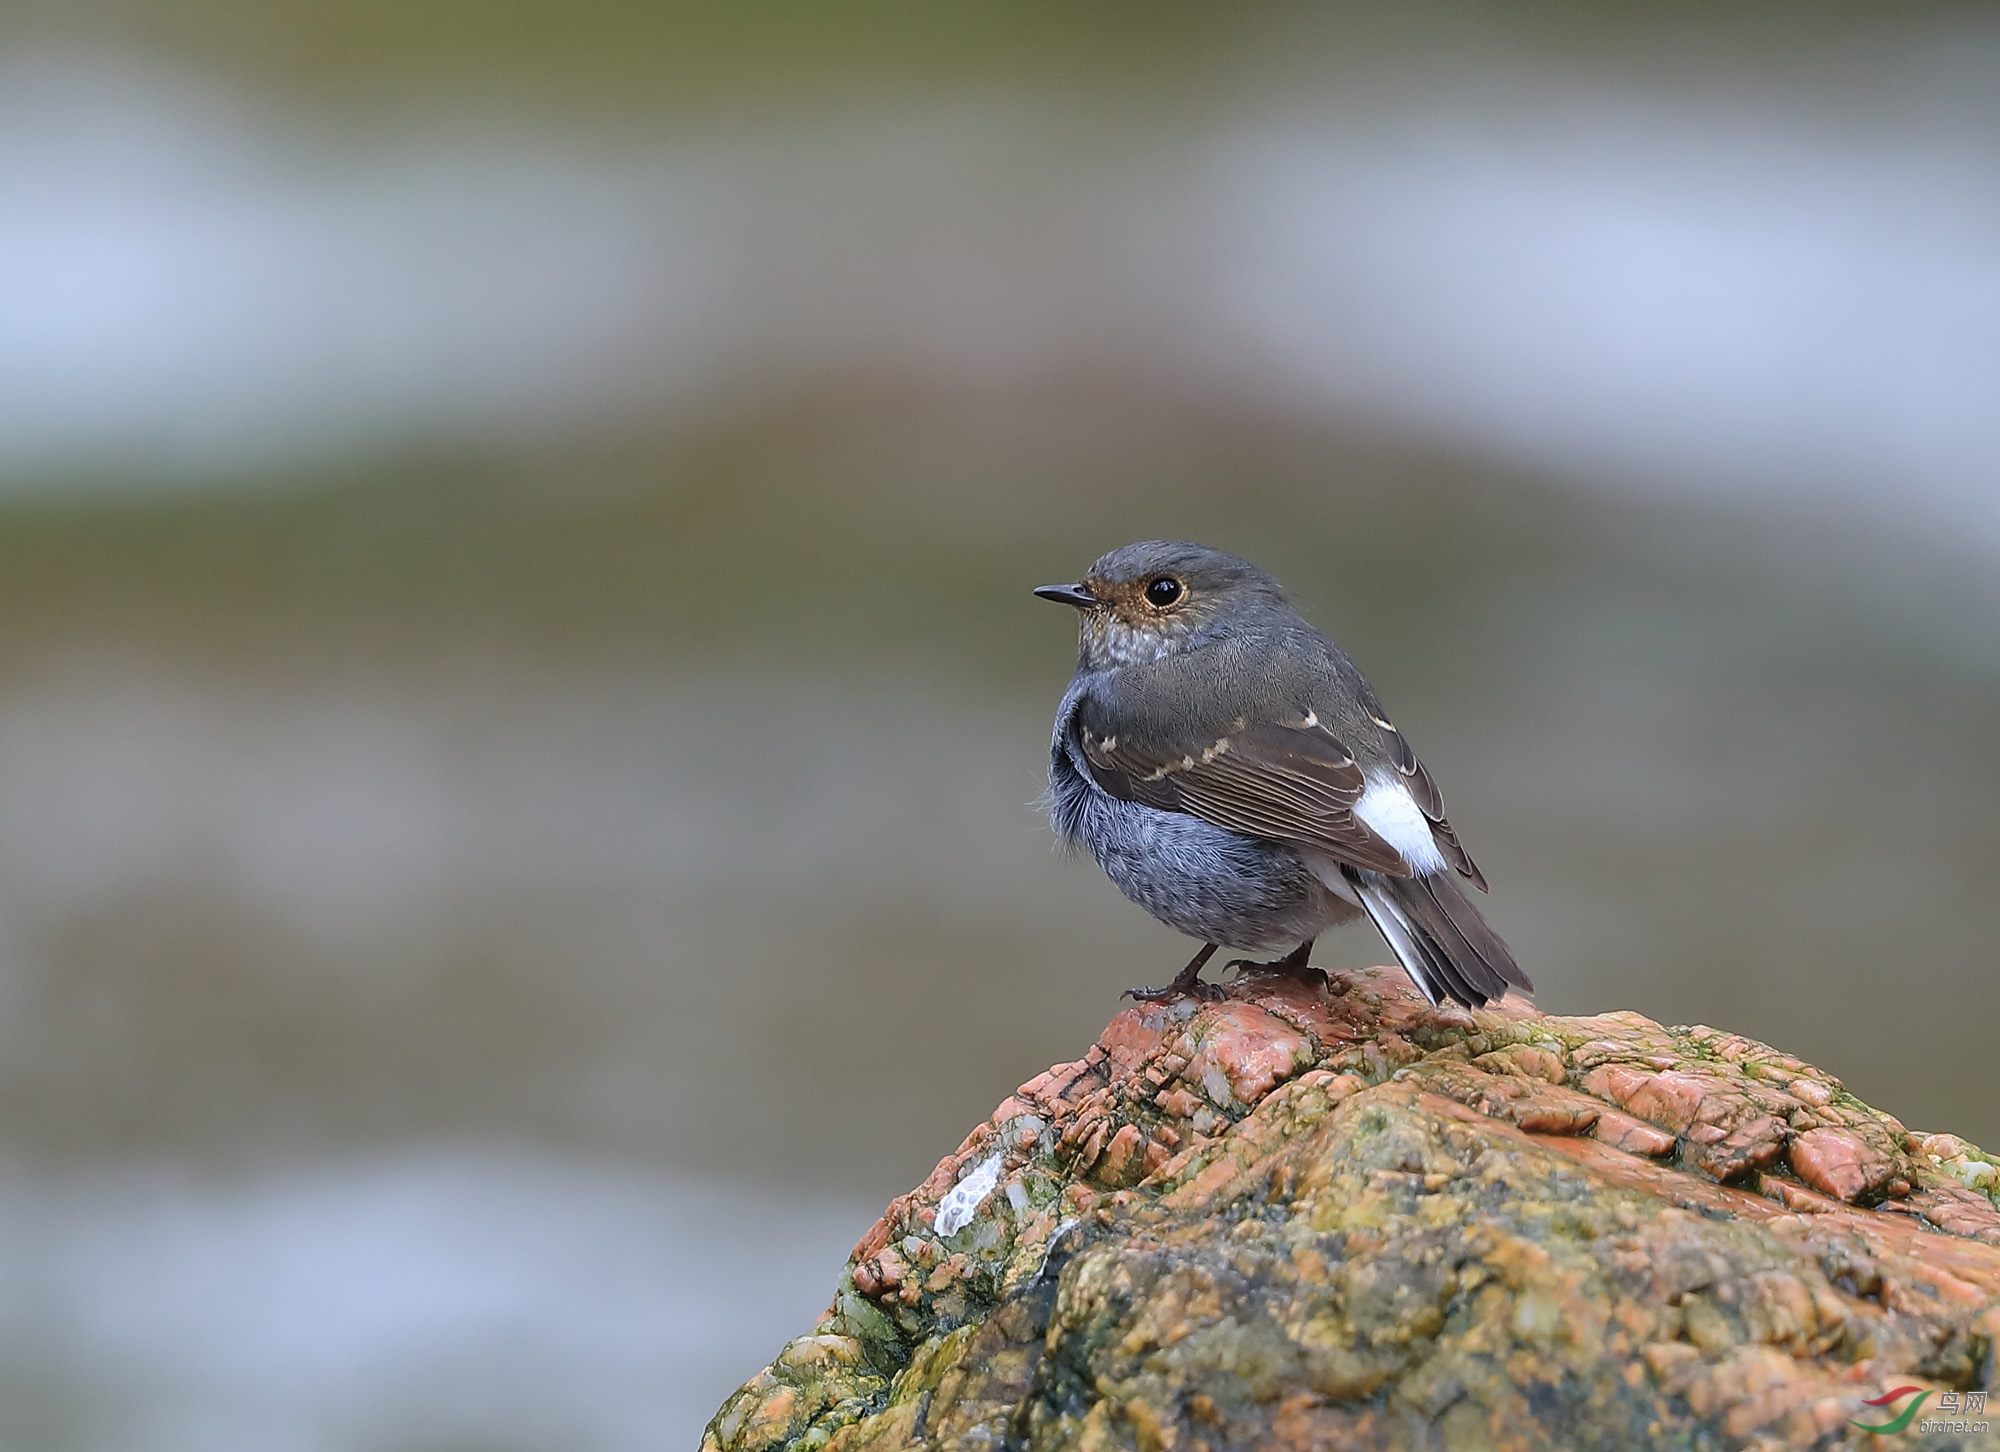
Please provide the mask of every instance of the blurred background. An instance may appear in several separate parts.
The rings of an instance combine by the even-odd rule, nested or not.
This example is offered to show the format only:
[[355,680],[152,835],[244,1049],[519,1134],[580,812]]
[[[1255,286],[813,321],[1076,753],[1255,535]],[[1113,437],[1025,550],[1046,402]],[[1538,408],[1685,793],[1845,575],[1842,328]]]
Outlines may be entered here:
[[[40,1452],[611,1452],[691,1445],[718,1400],[823,1307],[853,1239],[1018,1082],[1087,1045],[1129,984],[1159,981],[1189,948],[1051,845],[1035,804],[1074,621],[1026,593],[1132,538],[1193,536],[1263,562],[1364,666],[1435,772],[1545,1008],[1721,1024],[1803,1054],[1912,1126],[2000,1142],[2000,832],[2000,28],[1988,6],[1778,5],[1396,7],[438,0],[93,0],[0,11],[0,1445]],[[1384,961],[1368,932],[1324,940],[1323,964]]]

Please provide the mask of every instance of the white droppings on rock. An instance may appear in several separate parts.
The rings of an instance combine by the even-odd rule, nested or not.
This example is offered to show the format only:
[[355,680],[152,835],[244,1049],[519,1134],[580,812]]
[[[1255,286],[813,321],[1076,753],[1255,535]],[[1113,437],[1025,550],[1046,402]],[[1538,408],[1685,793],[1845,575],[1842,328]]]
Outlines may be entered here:
[[1003,1155],[996,1152],[964,1174],[939,1203],[934,1222],[935,1232],[942,1237],[949,1237],[971,1222],[978,1207],[993,1191],[998,1182]]
[[1220,1067],[1212,1063],[1204,1066],[1201,1077],[1202,1086],[1210,1101],[1219,1107],[1229,1107],[1236,1102],[1231,1085]]

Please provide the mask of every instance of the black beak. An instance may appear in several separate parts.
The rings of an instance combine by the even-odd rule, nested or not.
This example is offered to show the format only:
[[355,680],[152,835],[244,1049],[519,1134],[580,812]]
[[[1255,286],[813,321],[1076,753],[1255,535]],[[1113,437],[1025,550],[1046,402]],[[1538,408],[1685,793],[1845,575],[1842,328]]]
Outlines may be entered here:
[[1102,603],[1082,583],[1057,585],[1047,585],[1034,589],[1033,594],[1041,598],[1067,604],[1079,608],[1090,608]]

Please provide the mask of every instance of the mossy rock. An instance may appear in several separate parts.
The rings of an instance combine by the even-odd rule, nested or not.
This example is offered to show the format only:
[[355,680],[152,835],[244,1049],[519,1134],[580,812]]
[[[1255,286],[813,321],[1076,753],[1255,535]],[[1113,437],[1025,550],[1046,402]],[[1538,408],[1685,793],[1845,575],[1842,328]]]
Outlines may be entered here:
[[[1815,1069],[1756,1042],[1704,1028],[1667,1028],[1630,1013],[1559,1019],[1514,1000],[1485,1011],[1431,1010],[1396,969],[1379,969],[1314,984],[1252,978],[1219,1000],[1123,1011],[1087,1055],[1024,1084],[920,1187],[895,1201],[856,1249],[826,1317],[728,1400],[704,1434],[704,1452],[918,1448],[1129,1449],[1152,1452],[1248,1447],[1505,1449],[1598,1448],[2000,1447],[1984,1408],[2000,1337],[2000,1165],[1953,1135],[1914,1136]],[[1875,1433],[1921,1396],[1922,1406],[1895,1434]]]

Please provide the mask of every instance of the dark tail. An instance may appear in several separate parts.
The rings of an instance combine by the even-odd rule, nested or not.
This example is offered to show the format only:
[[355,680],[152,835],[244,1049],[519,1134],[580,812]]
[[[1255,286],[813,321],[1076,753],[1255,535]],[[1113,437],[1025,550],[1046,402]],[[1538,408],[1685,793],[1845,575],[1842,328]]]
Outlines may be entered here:
[[1420,990],[1433,1005],[1447,998],[1473,1008],[1503,997],[1510,987],[1532,994],[1532,984],[1502,939],[1492,930],[1449,872],[1413,877],[1390,877],[1376,872],[1342,868],[1369,915]]

